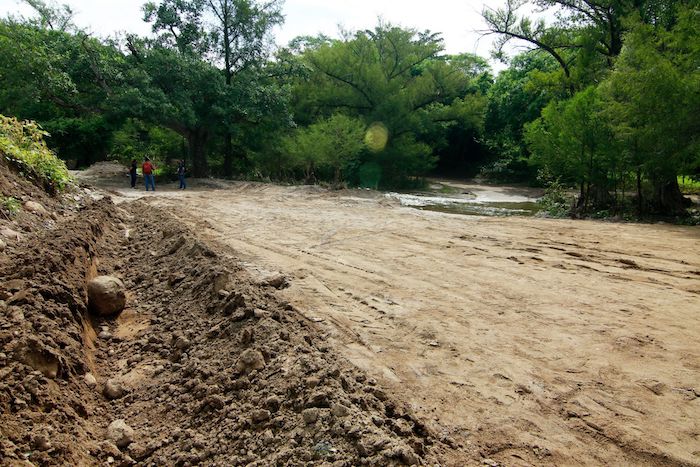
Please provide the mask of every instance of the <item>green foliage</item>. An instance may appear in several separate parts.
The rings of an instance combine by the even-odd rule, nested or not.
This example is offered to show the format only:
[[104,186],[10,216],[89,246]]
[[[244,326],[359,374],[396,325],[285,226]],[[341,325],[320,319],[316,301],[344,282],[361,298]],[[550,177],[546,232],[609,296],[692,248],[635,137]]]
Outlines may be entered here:
[[64,162],[57,158],[55,154],[47,148],[43,138],[48,135],[36,123],[27,121],[21,122],[16,119],[0,115],[0,151],[7,161],[16,166],[20,172],[30,179],[35,177],[51,193],[63,190],[71,180]]
[[553,179],[551,173],[546,169],[540,169],[538,172],[538,181],[546,187],[545,192],[542,197],[536,201],[541,211],[545,213],[548,217],[559,218],[567,217],[570,213],[570,204],[567,198],[567,191],[565,186],[563,186],[558,178]]
[[[346,33],[343,40],[318,40],[303,49],[301,57],[310,69],[308,79],[300,80],[294,88],[295,106],[295,119],[300,125],[307,126],[320,119],[339,113],[360,119],[368,126],[375,122],[387,129],[387,144],[361,163],[372,162],[381,168],[381,184],[395,184],[423,174],[435,166],[435,150],[446,144],[447,129],[460,124],[466,129],[481,129],[486,100],[480,93],[486,84],[477,80],[483,76],[483,64],[468,56],[441,57],[442,41],[439,35],[426,31],[422,32],[381,23],[375,29]],[[355,177],[349,177],[352,184],[360,181]]]
[[329,118],[320,120],[306,128],[300,128],[290,135],[283,139],[282,145],[286,154],[290,159],[292,169],[299,169],[303,171],[305,179],[310,182],[315,180],[320,172],[333,175],[323,177],[338,184],[347,179],[346,175],[357,166],[364,147],[365,125],[361,120],[343,115],[337,114]]
[[185,142],[179,135],[170,129],[148,124],[136,119],[128,119],[122,127],[114,133],[111,155],[126,165],[133,159],[140,161],[147,156],[157,162],[157,166],[166,161],[185,158],[186,152]]
[[21,205],[19,201],[13,197],[0,196],[0,208],[11,216],[16,214],[21,210]]
[[682,193],[687,194],[700,194],[700,179],[695,179],[691,177],[681,176],[677,176],[679,187]]
[[552,99],[564,96],[557,88],[544,82],[544,78],[558,66],[548,55],[532,51],[514,57],[508,69],[500,73],[488,93],[489,104],[486,116],[486,131],[485,144],[492,154],[492,162],[482,167],[482,175],[495,181],[508,182],[534,180],[535,172],[528,163],[529,152],[523,136],[524,125],[538,118],[542,110]]

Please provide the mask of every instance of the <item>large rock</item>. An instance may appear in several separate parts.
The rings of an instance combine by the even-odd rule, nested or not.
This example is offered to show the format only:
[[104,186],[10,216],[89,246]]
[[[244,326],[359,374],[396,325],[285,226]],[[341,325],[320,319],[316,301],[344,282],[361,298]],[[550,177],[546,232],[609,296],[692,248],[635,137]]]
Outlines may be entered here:
[[107,438],[115,443],[118,448],[125,448],[134,441],[134,430],[126,424],[126,422],[122,419],[117,419],[110,424],[107,429]]
[[0,236],[1,236],[7,239],[16,240],[20,240],[21,236],[22,235],[18,232],[8,228],[2,228],[4,229],[0,229]]
[[120,398],[126,394],[126,390],[118,380],[112,379],[108,379],[105,384],[103,388],[103,394],[106,398],[110,400],[114,400]]
[[24,203],[24,205],[25,209],[30,212],[43,216],[48,216],[49,214],[42,204],[32,201],[28,201]]
[[91,310],[101,316],[110,316],[121,312],[124,308],[126,303],[126,299],[123,282],[117,278],[112,276],[99,276],[88,282],[88,299]]

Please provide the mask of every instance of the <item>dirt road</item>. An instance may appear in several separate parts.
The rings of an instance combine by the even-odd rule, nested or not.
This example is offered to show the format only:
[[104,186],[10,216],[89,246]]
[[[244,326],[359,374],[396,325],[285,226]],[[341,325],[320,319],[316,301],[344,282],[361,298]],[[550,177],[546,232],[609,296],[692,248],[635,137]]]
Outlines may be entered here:
[[206,237],[234,248],[253,270],[281,271],[290,277],[292,286],[280,293],[317,324],[353,363],[367,370],[405,399],[455,446],[454,466],[481,460],[506,465],[700,465],[700,228],[662,225],[637,225],[582,221],[460,216],[404,208],[378,195],[361,196],[362,192],[333,194],[314,188],[293,188],[238,183],[229,188],[157,193],[148,201],[169,210]]

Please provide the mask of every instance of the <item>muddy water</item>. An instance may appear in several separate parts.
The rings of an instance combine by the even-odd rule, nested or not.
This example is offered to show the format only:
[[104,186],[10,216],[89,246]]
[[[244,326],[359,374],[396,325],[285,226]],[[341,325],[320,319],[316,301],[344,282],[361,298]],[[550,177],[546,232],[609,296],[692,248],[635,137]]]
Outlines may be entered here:
[[430,192],[402,193],[391,192],[384,195],[388,198],[398,200],[401,205],[420,209],[454,214],[503,217],[504,216],[532,216],[539,211],[537,200],[541,195],[538,190],[526,187],[497,186],[472,183],[435,181],[430,184]]

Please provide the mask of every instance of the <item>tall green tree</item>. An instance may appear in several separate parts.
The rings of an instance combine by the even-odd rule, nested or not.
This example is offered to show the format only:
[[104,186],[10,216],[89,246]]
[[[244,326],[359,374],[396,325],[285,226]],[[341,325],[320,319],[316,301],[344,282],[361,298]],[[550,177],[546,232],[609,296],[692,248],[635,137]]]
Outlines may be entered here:
[[[267,65],[270,49],[272,28],[283,21],[280,4],[275,0],[263,3],[252,0],[163,0],[157,3],[149,2],[144,6],[145,19],[151,22],[162,46],[177,50],[182,56],[191,56],[205,61],[221,70],[226,88],[218,90],[225,94],[218,107],[226,112],[221,116],[219,132],[224,141],[224,174],[232,175],[235,145],[240,158],[244,156],[240,144],[234,145],[232,138],[243,133],[239,127],[257,124],[264,105],[272,103],[273,99],[282,97],[270,79]],[[197,133],[196,139],[187,140],[196,145],[204,146],[211,135],[211,131]],[[272,105],[278,110],[284,110],[282,105]],[[194,153],[202,153],[200,148]]]
[[611,183],[620,164],[616,159],[620,154],[610,142],[613,138],[611,129],[603,116],[601,100],[596,87],[589,87],[567,100],[551,102],[542,112],[542,116],[533,122],[525,125],[525,137],[532,153],[532,162],[558,177],[562,181],[579,187],[578,209],[585,213],[593,204],[598,208],[609,208],[612,201],[608,191],[615,187]]
[[47,142],[63,159],[73,159],[80,165],[86,165],[107,154],[111,132],[118,123],[114,118],[110,102],[114,95],[113,78],[118,75],[123,57],[116,48],[79,32],[68,32],[47,27],[49,22],[31,20],[19,21],[7,18],[0,21],[0,113],[38,121],[51,135]]
[[649,181],[652,191],[648,208],[657,213],[680,214],[688,206],[679,189],[676,177],[700,165],[700,70],[700,27],[696,9],[682,9],[677,23],[669,31],[638,21],[625,39],[625,44],[612,74],[601,86],[607,101],[607,113],[614,126],[618,139],[623,142],[636,175],[639,210],[644,210],[642,185],[644,179]]
[[320,40],[304,50],[302,57],[311,70],[309,79],[299,83],[295,88],[297,120],[306,124],[338,112],[361,118],[367,126],[378,121],[388,133],[387,144],[375,151],[365,162],[379,165],[383,173],[383,183],[394,184],[428,171],[435,163],[434,148],[445,141],[446,129],[459,122],[470,127],[480,127],[483,121],[485,99],[462,62],[442,56],[442,39],[436,34],[397,27],[381,22],[375,29],[346,33],[344,40]]

